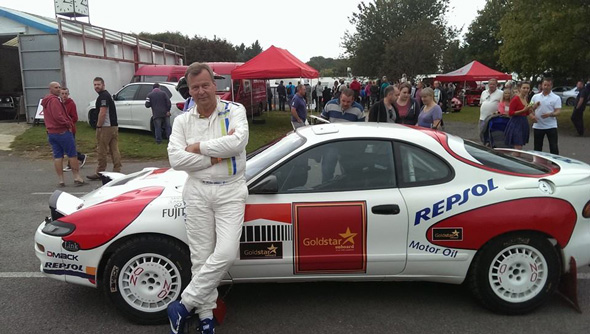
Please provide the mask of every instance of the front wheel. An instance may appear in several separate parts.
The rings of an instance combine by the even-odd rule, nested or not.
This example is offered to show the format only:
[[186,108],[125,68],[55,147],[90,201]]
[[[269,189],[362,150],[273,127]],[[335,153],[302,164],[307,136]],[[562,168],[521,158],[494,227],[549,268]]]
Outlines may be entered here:
[[566,105],[569,106],[574,106],[575,102],[575,99],[571,97],[566,100]]
[[546,238],[538,235],[517,234],[519,235],[506,235],[493,240],[477,254],[472,266],[469,281],[470,288],[475,297],[486,307],[495,312],[506,314],[523,314],[528,313],[540,306],[550,297],[557,287],[560,276],[560,260],[554,247]]
[[124,315],[134,322],[142,324],[155,324],[164,323],[167,319],[166,306],[172,301],[178,299],[191,278],[190,256],[187,248],[172,240],[157,236],[142,236],[125,242],[117,247],[105,266],[102,284],[102,288],[107,296]]

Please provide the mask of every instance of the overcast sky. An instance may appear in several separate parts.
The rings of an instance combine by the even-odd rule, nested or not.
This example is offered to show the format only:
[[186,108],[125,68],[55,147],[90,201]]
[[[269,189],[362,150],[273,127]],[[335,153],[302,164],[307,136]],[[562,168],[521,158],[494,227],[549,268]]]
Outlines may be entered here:
[[[197,35],[209,38],[216,36],[227,40],[235,45],[244,44],[249,45],[258,39],[264,50],[272,45],[286,49],[306,63],[312,56],[339,57],[344,51],[340,46],[344,31],[352,29],[347,19],[356,8],[360,0],[312,0],[280,1],[261,0],[203,1],[169,0],[164,1],[88,0],[90,9],[90,24],[127,33],[177,31],[189,36]],[[486,0],[450,0],[451,6],[447,19],[450,24],[457,27],[464,27],[464,32],[479,10],[483,8]],[[0,0],[0,6],[54,18],[54,0]]]

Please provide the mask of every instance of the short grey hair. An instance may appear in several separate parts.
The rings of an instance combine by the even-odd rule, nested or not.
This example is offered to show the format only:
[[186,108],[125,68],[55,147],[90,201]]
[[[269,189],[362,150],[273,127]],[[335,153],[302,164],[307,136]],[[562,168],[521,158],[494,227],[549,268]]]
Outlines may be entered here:
[[210,76],[212,81],[215,82],[214,75],[212,70],[206,63],[193,62],[187,69],[185,73],[185,79],[188,81],[189,76],[196,76],[200,74],[204,70],[208,72]]

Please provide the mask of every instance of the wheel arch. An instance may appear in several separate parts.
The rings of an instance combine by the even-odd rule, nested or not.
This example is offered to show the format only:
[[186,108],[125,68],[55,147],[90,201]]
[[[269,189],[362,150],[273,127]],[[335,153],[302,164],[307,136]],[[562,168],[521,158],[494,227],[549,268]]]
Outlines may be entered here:
[[114,252],[117,248],[133,239],[145,237],[158,237],[163,238],[175,243],[186,250],[190,254],[189,248],[187,244],[183,241],[173,236],[167,234],[157,233],[138,233],[136,234],[127,235],[117,240],[107,247],[100,260],[97,270],[96,278],[97,280],[97,287],[100,288],[103,283],[103,278],[104,272],[106,265],[111,257],[113,256]]
[[522,230],[514,230],[510,231],[500,234],[494,236],[486,241],[476,252],[470,264],[466,279],[468,278],[474,268],[475,260],[479,254],[481,254],[486,247],[497,240],[502,238],[511,236],[518,237],[523,237],[524,235],[532,237],[538,237],[546,239],[552,244],[555,250],[559,260],[560,264],[560,269],[563,273],[564,256],[562,248],[554,237],[547,233],[542,231],[534,230],[530,230],[524,229]]

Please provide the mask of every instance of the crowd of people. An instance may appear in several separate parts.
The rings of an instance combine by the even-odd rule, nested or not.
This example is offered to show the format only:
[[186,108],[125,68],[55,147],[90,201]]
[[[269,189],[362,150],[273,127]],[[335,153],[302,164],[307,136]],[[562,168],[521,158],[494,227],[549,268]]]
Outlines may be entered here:
[[[403,79],[396,83],[389,82],[385,75],[381,79],[362,83],[355,77],[347,85],[344,80],[336,80],[331,87],[323,86],[320,81],[311,89],[313,101],[315,105],[313,109],[330,122],[354,121],[366,121],[365,112],[368,111],[368,122],[385,122],[415,125],[439,129],[443,126],[442,115],[451,108],[451,101],[450,97],[454,95],[455,86],[451,84],[441,85],[440,81],[434,81],[432,87],[421,82],[413,83]],[[285,87],[282,80],[276,90],[279,96],[279,110],[285,111],[285,101],[290,106],[292,126],[296,128],[306,125],[307,114],[312,108],[310,102],[308,84],[300,84],[293,86],[291,82]],[[293,97],[289,94],[293,91]]]
[[[504,130],[504,143],[500,143],[512,148],[521,149],[529,142],[531,123],[533,131],[534,150],[542,151],[545,137],[547,137],[550,153],[559,155],[558,140],[558,129],[557,116],[561,113],[562,105],[561,97],[552,92],[553,82],[552,78],[544,78],[539,86],[539,93],[533,93],[530,82],[523,81],[512,87],[512,82],[507,82],[502,90],[498,89],[498,83],[496,79],[490,79],[486,90],[481,94],[479,125],[481,133],[487,132],[487,125],[490,119],[499,115],[510,118]],[[586,84],[581,80],[577,82],[578,93],[571,118],[578,135],[582,136],[584,132],[583,115],[590,93],[590,83]],[[492,144],[484,138],[484,144]],[[513,154],[518,156],[518,151]]]

